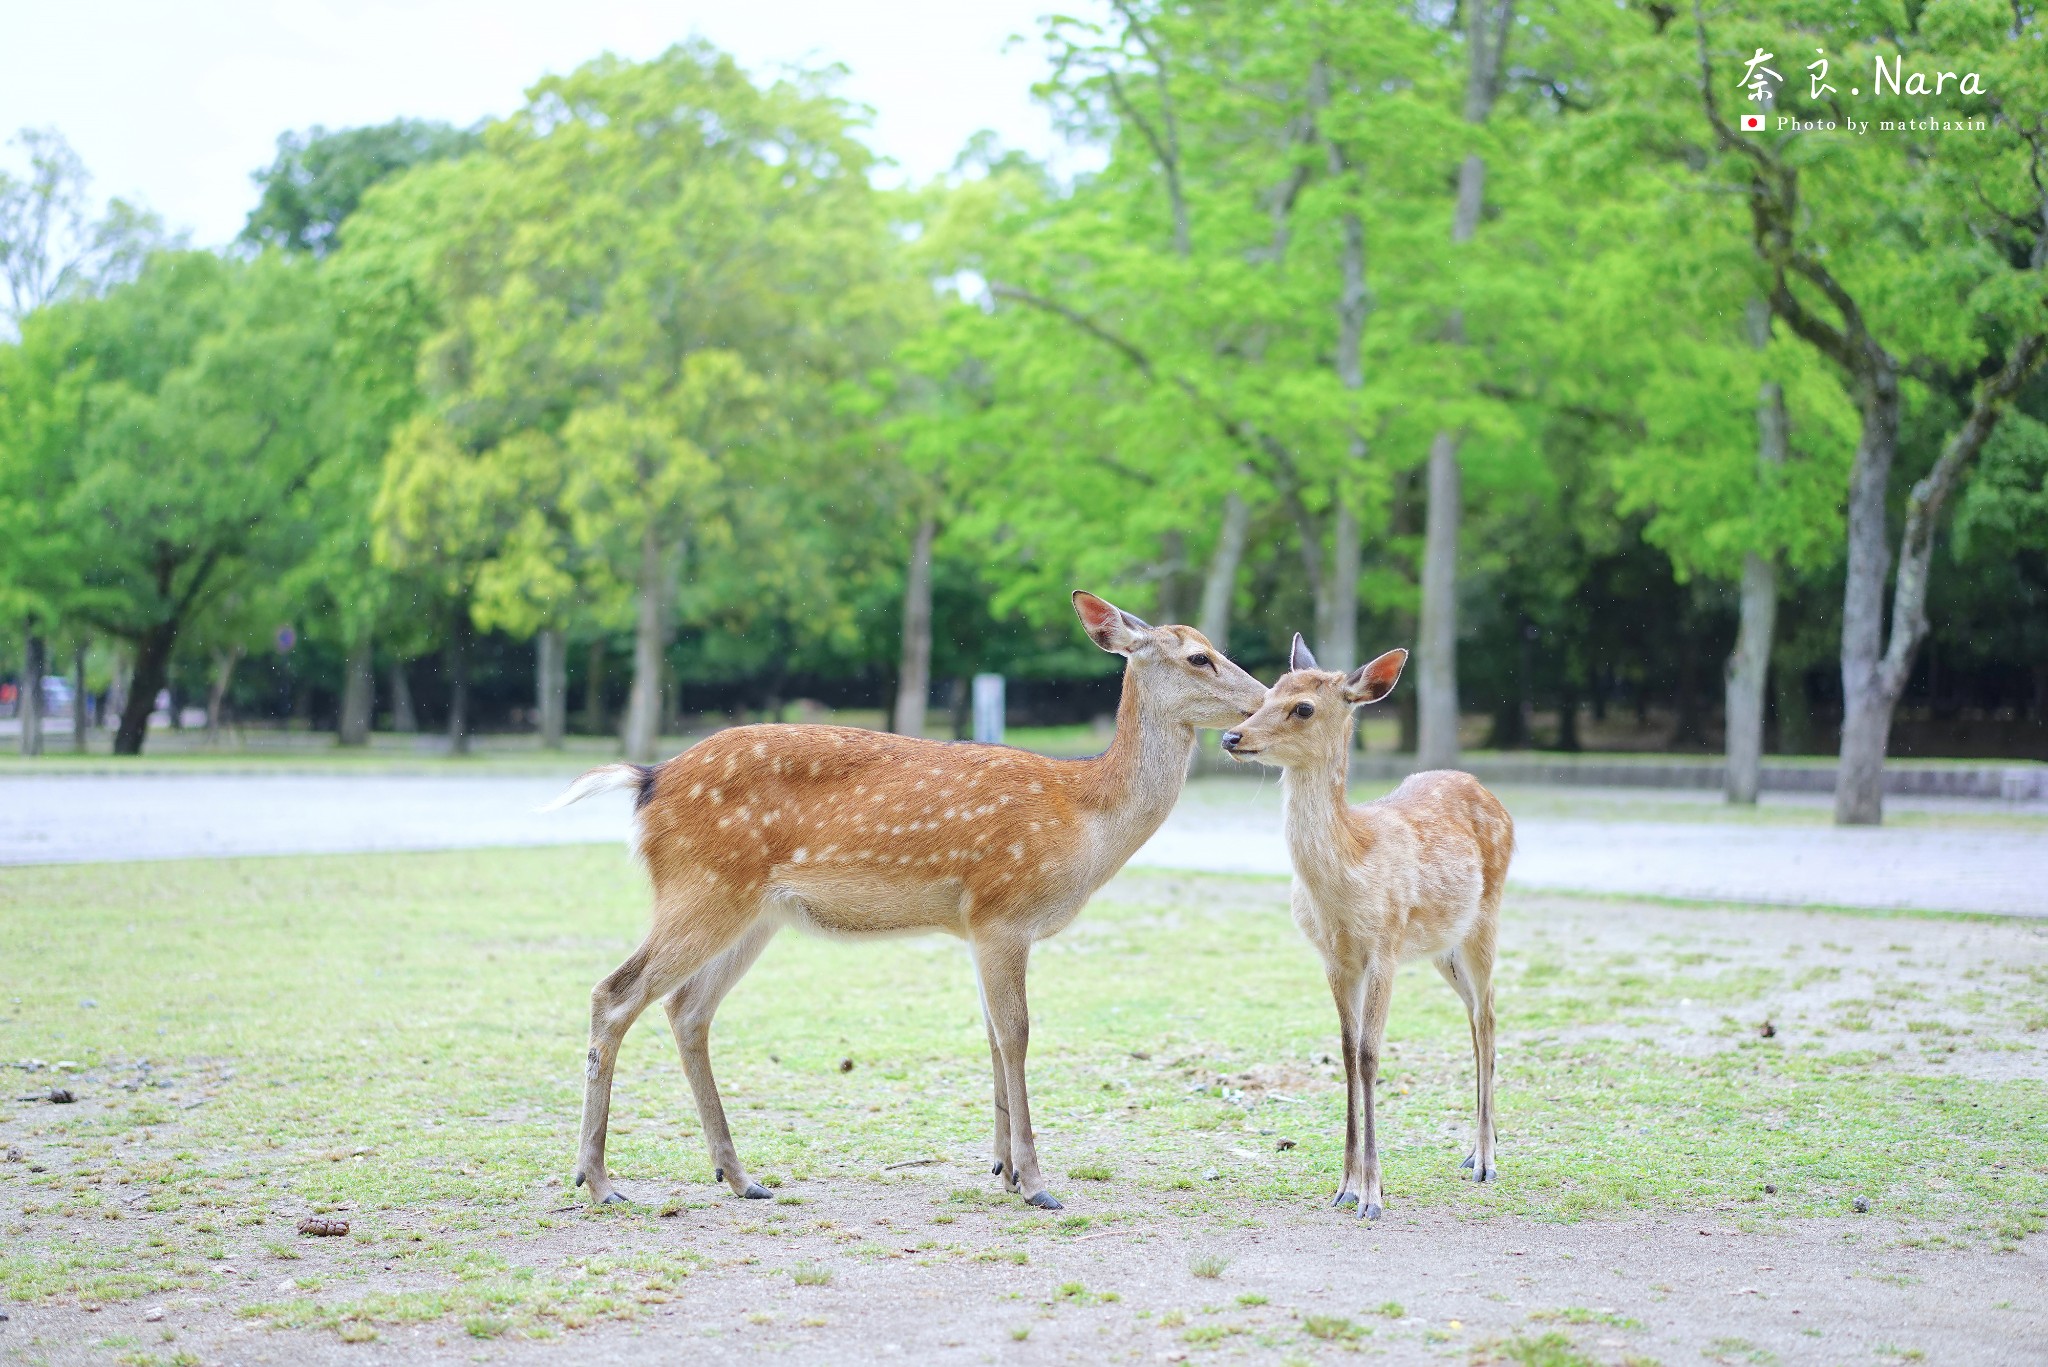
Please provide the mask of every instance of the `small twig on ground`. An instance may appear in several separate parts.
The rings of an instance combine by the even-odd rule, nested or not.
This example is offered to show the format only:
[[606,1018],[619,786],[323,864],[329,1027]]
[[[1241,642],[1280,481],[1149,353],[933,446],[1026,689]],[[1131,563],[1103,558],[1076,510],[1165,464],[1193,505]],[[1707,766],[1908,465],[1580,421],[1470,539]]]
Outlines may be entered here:
[[936,1165],[947,1161],[939,1158],[926,1158],[928,1159],[908,1160],[884,1165],[884,1171],[910,1167]]

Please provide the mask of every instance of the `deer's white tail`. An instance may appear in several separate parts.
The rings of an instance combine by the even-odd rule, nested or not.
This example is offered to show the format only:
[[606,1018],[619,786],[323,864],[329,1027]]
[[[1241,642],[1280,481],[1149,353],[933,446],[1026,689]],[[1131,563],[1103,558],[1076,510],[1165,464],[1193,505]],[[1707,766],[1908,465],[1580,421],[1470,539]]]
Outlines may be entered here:
[[592,770],[577,778],[562,795],[537,810],[542,812],[553,811],[575,803],[595,794],[628,787],[644,795],[655,774],[652,767],[629,763],[612,763]]

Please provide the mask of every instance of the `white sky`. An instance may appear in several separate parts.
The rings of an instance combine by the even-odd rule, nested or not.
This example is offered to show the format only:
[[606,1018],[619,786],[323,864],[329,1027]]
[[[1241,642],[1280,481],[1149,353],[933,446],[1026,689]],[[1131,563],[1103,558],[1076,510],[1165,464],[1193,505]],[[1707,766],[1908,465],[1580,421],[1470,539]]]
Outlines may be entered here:
[[[972,132],[993,128],[1005,144],[1045,156],[1060,151],[1059,139],[1028,89],[1045,71],[1036,19],[1048,10],[1091,12],[1091,0],[747,0],[747,4],[642,0],[0,0],[0,141],[29,126],[56,126],[94,175],[94,198],[120,195],[154,210],[200,245],[220,245],[238,232],[256,196],[249,174],[273,160],[277,134],[317,123],[336,129],[411,115],[463,124],[518,108],[523,90],[544,73],[567,71],[605,50],[643,59],[696,32],[734,54],[757,74],[781,63],[841,62],[851,69],[841,91],[877,111],[869,143],[920,181],[946,169]],[[0,164],[19,170],[20,151],[5,146]]]

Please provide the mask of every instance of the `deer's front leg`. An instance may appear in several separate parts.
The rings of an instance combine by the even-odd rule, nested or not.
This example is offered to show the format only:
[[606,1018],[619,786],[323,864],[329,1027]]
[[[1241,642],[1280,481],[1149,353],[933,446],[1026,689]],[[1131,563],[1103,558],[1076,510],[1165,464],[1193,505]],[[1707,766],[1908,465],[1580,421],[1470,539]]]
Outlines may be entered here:
[[[1334,964],[1327,964],[1328,977],[1339,1020],[1341,1053],[1344,1061],[1346,1084],[1346,1118],[1344,1164],[1339,1189],[1331,1201],[1331,1206],[1342,1208],[1358,1205],[1361,1188],[1360,1127],[1361,1106],[1359,1067],[1360,976],[1354,970]],[[1369,1092],[1363,1101],[1369,1105]]]
[[1384,1199],[1376,1137],[1375,1092],[1392,991],[1394,965],[1390,962],[1369,963],[1364,980],[1364,1001],[1359,1024],[1358,1074],[1363,1098],[1362,1123],[1362,1158],[1359,1213],[1362,1219],[1375,1220],[1383,1213]]
[[1000,1047],[985,999],[982,1004],[990,1055],[993,1080],[994,1131],[992,1174],[1002,1178],[1006,1189],[1014,1193],[1019,1189],[1012,1157],[1008,1096]]
[[586,1065],[586,1088],[575,1178],[577,1186],[588,1184],[593,1199],[599,1203],[624,1202],[627,1198],[612,1187],[605,1165],[608,1119],[614,1068],[620,1042],[649,1001],[650,949],[645,944],[593,989],[591,1000],[591,1025]]
[[1038,1165],[1030,1119],[1025,1063],[1029,1034],[1029,1018],[1025,987],[1029,942],[976,942],[975,953],[982,994],[999,1057],[1003,1098],[1008,1110],[1009,1172],[1014,1187],[1025,1195],[1026,1203],[1048,1211],[1064,1208],[1047,1190]]

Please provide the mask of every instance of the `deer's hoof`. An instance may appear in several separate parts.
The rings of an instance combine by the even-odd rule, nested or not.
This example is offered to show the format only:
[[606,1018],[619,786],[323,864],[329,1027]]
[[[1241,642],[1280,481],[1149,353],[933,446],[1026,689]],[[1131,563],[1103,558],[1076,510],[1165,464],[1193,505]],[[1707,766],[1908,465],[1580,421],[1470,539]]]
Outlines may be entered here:
[[1383,1207],[1377,1202],[1365,1203],[1360,1213],[1360,1218],[1369,1221],[1377,1221],[1383,1213]]
[[600,1201],[599,1205],[631,1204],[630,1200],[617,1190],[613,1190],[605,1195]]
[[1346,1190],[1341,1190],[1333,1197],[1329,1205],[1334,1208],[1347,1208],[1358,1204],[1359,1198],[1356,1194]]
[[1061,1202],[1048,1192],[1041,1192],[1026,1198],[1026,1204],[1039,1209],[1050,1211],[1058,1211],[1064,1208]]
[[1470,1170],[1474,1168],[1475,1164],[1475,1155],[1468,1155],[1462,1162],[1459,1167],[1463,1170]]
[[999,1160],[992,1165],[991,1174],[1000,1176],[1004,1174],[1005,1168],[1005,1164]]
[[1499,1181],[1497,1168],[1489,1165],[1482,1170],[1475,1169],[1474,1178],[1475,1183],[1495,1182]]
[[744,1199],[755,1200],[770,1200],[773,1194],[759,1183],[755,1182],[749,1184],[741,1194]]

